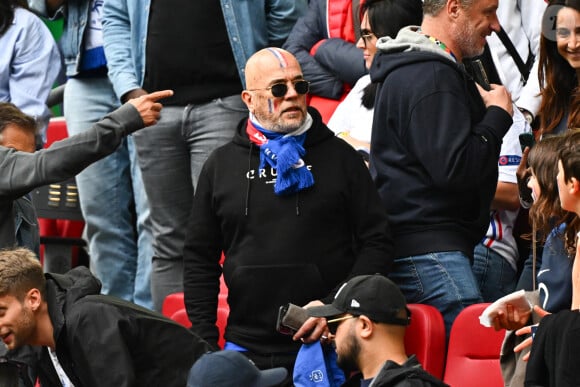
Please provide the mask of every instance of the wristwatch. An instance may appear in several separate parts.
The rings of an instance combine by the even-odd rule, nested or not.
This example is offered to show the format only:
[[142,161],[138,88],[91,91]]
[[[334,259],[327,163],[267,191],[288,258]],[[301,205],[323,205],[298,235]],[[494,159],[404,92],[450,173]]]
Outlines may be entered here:
[[534,118],[533,114],[527,110],[523,108],[519,108],[519,109],[528,123],[531,125],[532,125]]

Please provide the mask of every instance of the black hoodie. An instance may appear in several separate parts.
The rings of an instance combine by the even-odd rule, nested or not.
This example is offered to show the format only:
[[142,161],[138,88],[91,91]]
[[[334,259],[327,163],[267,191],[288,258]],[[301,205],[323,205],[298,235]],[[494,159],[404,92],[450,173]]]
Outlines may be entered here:
[[[417,360],[415,355],[411,355],[405,363],[401,365],[389,360],[383,366],[378,375],[374,378],[369,387],[450,387],[425,371]],[[361,374],[356,374],[344,383],[341,387],[360,387]]]
[[[101,284],[85,267],[78,267],[63,275],[46,274],[47,288],[45,296],[54,332],[58,360],[73,384],[78,387],[92,387],[113,386],[118,387],[141,386],[185,386],[189,370],[194,362],[209,349],[205,342],[185,328],[159,314],[114,297],[99,295]],[[43,387],[61,386],[46,347],[42,353],[39,365],[39,377]]]
[[382,82],[375,105],[371,149],[371,172],[394,230],[395,256],[401,257],[425,254],[431,252],[460,251],[472,257],[474,247],[484,235],[488,227],[490,206],[497,185],[498,161],[502,138],[513,122],[508,112],[496,106],[486,108],[474,82],[450,56],[424,36],[406,27],[394,40],[383,38],[376,45],[379,49],[370,71],[373,82]]
[[296,194],[278,197],[274,192],[275,170],[259,171],[259,148],[250,142],[246,133],[246,120],[242,121],[232,142],[214,151],[202,169],[197,187],[188,229],[184,254],[184,286],[186,307],[195,332],[212,344],[217,345],[218,330],[215,325],[221,269],[219,262],[221,251],[225,252],[224,275],[229,291],[228,300],[230,311],[225,336],[227,340],[260,354],[298,351],[299,344],[275,331],[278,307],[289,302],[299,305],[318,299],[330,302],[335,288],[349,277],[362,274],[388,273],[392,262],[392,242],[384,210],[363,160],[352,147],[337,137],[323,124],[317,110],[308,109],[314,121],[303,144],[307,154],[302,158],[314,176],[314,185]]

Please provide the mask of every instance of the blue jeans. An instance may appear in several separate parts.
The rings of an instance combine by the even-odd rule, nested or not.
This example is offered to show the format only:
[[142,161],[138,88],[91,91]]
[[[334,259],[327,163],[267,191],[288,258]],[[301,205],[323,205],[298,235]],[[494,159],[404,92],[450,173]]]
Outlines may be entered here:
[[[132,137],[127,137],[114,153],[88,167],[76,177],[80,198],[81,207],[86,224],[86,236],[88,240],[91,271],[103,282],[102,293],[116,296],[148,308],[153,308],[150,285],[152,250],[152,237],[147,200],[136,158]],[[65,115],[69,136],[85,131],[120,104],[107,77],[98,78],[69,79],[65,88],[64,101]]]
[[469,258],[461,252],[457,251],[432,253],[395,259],[393,270],[389,276],[399,287],[405,296],[408,303],[415,303],[428,304],[434,306],[442,313],[448,338],[453,321],[462,309],[472,304],[482,302],[478,287],[472,272]]
[[478,284],[484,302],[493,302],[502,297],[515,291],[517,280],[517,274],[505,258],[493,250],[480,243],[474,248],[474,261],[472,266],[472,270]]
[[154,253],[151,283],[154,308],[159,311],[167,294],[183,291],[183,250],[189,214],[191,209],[195,186],[202,167],[209,154],[216,148],[230,141],[240,120],[249,114],[239,95],[235,95],[198,105],[178,106],[164,106],[157,124],[139,131],[133,135],[136,145],[145,188],[149,199],[154,239]]

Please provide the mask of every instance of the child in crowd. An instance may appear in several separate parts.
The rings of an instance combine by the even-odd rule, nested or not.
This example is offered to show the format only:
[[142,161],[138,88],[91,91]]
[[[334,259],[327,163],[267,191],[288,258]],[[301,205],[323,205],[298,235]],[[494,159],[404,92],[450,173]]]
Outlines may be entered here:
[[571,272],[571,260],[565,245],[566,226],[564,212],[560,206],[556,181],[558,156],[562,141],[562,136],[546,136],[529,152],[528,163],[531,174],[528,185],[531,190],[534,201],[530,211],[530,223],[534,225],[539,239],[544,244],[538,255],[538,266],[534,271],[539,295],[528,294],[529,299],[536,305],[535,314],[519,311],[511,305],[507,305],[505,313],[500,312],[493,324],[496,329],[518,330],[513,334],[507,335],[501,350],[501,361],[507,386],[514,387],[523,386],[527,360],[532,342],[531,334],[533,325],[549,312],[553,313],[570,307],[572,295]]
[[[580,315],[578,311],[580,304],[580,250],[576,238],[576,254],[572,270],[572,289],[573,287],[571,310],[563,310],[557,313],[544,317],[536,333],[526,372],[526,386],[577,386],[580,379],[580,371],[577,366],[578,362],[576,350],[580,344]],[[559,153],[557,181],[560,201],[563,209],[580,215],[580,130],[574,130],[567,134],[562,142]]]

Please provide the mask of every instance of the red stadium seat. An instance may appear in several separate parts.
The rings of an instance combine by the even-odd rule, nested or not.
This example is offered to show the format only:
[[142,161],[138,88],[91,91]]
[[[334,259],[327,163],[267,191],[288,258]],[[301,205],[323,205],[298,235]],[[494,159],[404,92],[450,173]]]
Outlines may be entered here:
[[441,313],[433,306],[422,304],[408,304],[411,314],[411,323],[406,332],[405,339],[405,347],[408,355],[415,354],[418,360],[427,372],[440,379],[443,377],[443,372],[445,361],[446,337],[444,322]]
[[[82,235],[84,223],[78,202],[78,196],[74,179],[54,185],[36,188],[32,193],[33,202],[39,215],[39,228],[41,240],[41,257],[46,271],[57,272],[63,272],[77,265],[79,254],[79,247],[85,245]],[[50,120],[46,133],[47,139],[45,148],[50,146],[54,142],[68,137],[66,122],[62,116]],[[57,198],[58,205],[47,204],[50,200],[53,204]],[[58,197],[54,196],[54,192],[59,192]],[[44,258],[49,257],[49,262]]]
[[162,314],[167,317],[171,318],[177,311],[181,310],[185,310],[184,299],[184,292],[179,292],[177,293],[173,293],[168,295],[164,300],[162,307]]
[[174,312],[170,317],[170,319],[186,327],[186,328],[190,328],[192,324],[191,323],[188,317],[185,307]]
[[[166,297],[162,306],[162,314],[167,317],[189,328],[192,325],[188,317],[184,302],[184,292],[179,292],[170,294]],[[227,324],[227,320],[229,313],[229,307],[227,303],[227,296],[228,290],[223,279],[223,275],[220,278],[220,292],[218,296],[218,300],[217,319],[216,324],[219,330],[219,335],[218,344],[222,349],[225,343],[224,336],[225,328]]]
[[503,387],[504,383],[502,378],[499,360],[501,345],[505,335],[505,331],[496,331],[492,328],[486,328],[480,324],[479,317],[489,304],[483,303],[469,306],[458,315],[452,326],[449,342],[444,378],[444,382],[454,387]]

